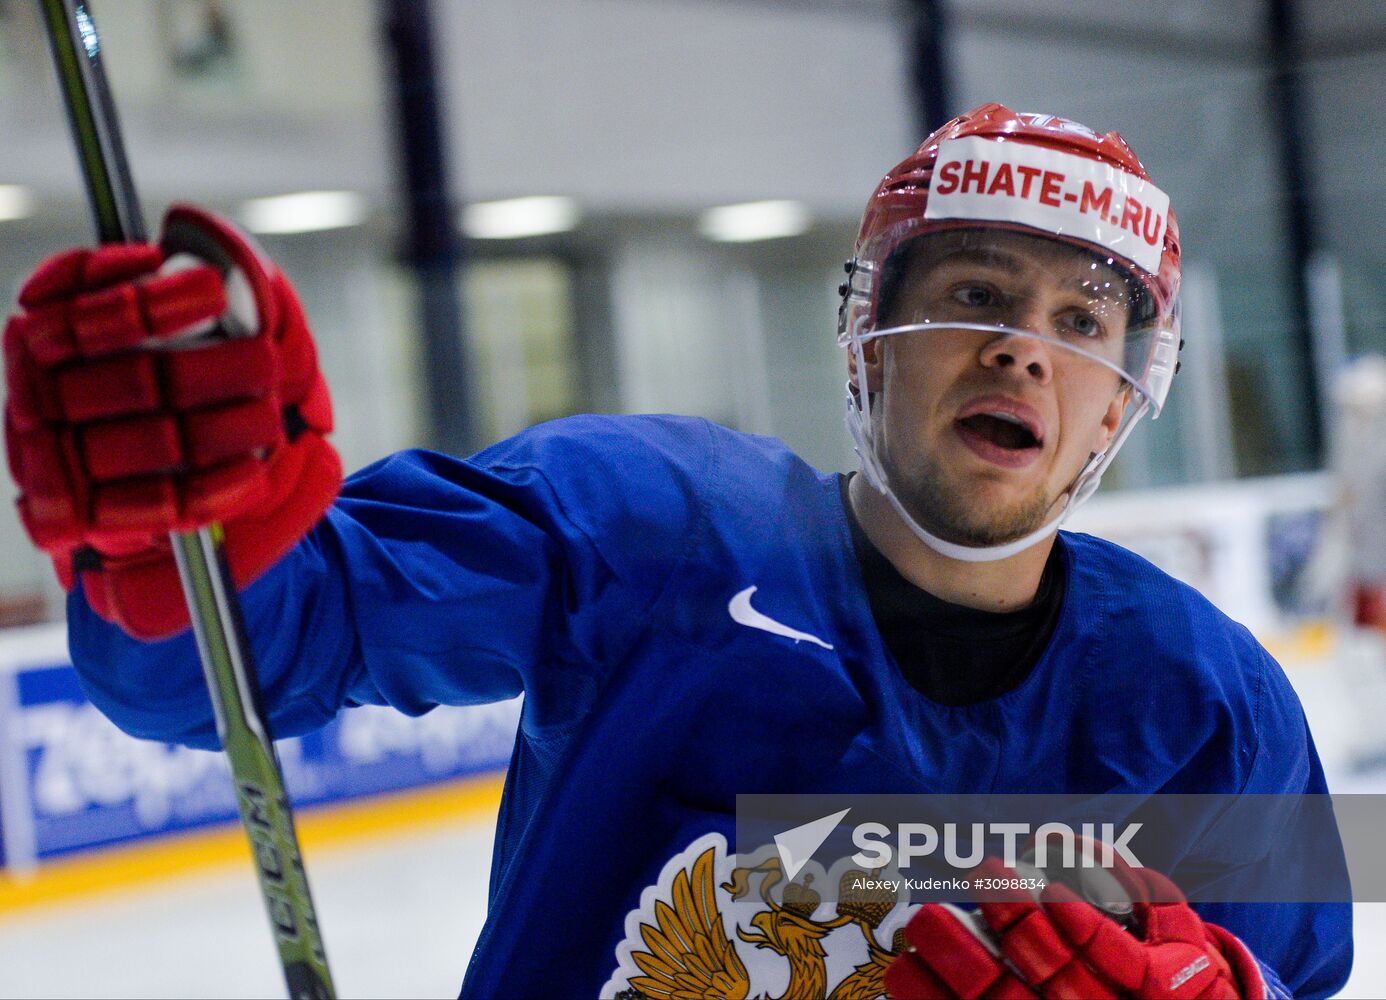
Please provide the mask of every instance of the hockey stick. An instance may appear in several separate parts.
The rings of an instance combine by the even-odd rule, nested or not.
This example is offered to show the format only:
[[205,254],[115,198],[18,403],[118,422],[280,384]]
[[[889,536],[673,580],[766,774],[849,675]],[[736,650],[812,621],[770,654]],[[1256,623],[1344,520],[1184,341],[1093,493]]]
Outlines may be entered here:
[[[192,533],[174,533],[170,538],[216,718],[218,732],[229,761],[243,823],[249,838],[261,889],[291,998],[330,998],[335,995],[278,760],[259,706],[254,670],[234,587],[223,555],[221,526],[215,524]],[[142,241],[147,238],[101,58],[99,37],[84,0],[39,0],[100,240],[104,242]]]

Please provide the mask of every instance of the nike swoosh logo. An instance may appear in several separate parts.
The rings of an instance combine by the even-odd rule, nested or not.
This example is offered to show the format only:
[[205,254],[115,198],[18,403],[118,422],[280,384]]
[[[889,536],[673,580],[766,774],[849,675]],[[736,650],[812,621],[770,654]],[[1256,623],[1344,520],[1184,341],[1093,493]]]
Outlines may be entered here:
[[731,618],[738,624],[795,640],[811,642],[831,652],[834,647],[817,636],[797,630],[763,614],[752,607],[750,599],[759,587],[751,586],[737,593],[730,601],[728,607]]

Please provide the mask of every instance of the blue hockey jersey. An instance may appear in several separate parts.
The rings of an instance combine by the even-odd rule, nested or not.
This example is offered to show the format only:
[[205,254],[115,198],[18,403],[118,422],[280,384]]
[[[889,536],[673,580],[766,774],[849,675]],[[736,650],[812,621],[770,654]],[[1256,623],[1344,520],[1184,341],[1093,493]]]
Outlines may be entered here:
[[[884,954],[909,911],[903,900],[872,927],[789,912],[770,892],[731,898],[734,795],[753,792],[1323,792],[1325,782],[1299,703],[1281,670],[1251,636],[1196,593],[1122,548],[1082,534],[1060,534],[1067,579],[1061,615],[1046,652],[1018,688],[981,703],[949,708],[929,701],[901,678],[872,618],[835,477],[813,470],[779,443],[682,417],[576,417],[537,427],[465,461],[423,451],[403,452],[356,473],[319,527],[244,593],[244,610],[275,734],[297,735],[321,726],[345,705],[388,704],[408,713],[526,695],[502,805],[485,927],[466,976],[465,997],[610,996],[633,986],[646,993],[680,973],[703,978],[710,995],[876,995]],[[142,645],[96,617],[75,594],[69,606],[71,652],[93,702],[133,735],[215,747],[213,718],[190,635]],[[1352,956],[1348,905],[1200,905],[1203,916],[1232,930],[1296,995],[1326,994],[1344,983]],[[784,636],[734,621],[730,600],[753,585],[755,609],[796,633]]]

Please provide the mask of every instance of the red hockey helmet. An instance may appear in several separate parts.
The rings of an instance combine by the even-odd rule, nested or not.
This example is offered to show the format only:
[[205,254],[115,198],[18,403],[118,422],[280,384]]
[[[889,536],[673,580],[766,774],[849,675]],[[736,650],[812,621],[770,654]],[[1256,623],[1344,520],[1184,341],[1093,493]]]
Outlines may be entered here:
[[894,253],[916,237],[948,229],[988,227],[1028,232],[1087,248],[1126,274],[1148,297],[1135,321],[1158,335],[1133,340],[1131,348],[1145,356],[1127,358],[1124,368],[1158,415],[1174,373],[1180,264],[1178,226],[1167,196],[1153,185],[1141,161],[1116,131],[1100,135],[1080,123],[1050,115],[1016,112],[992,102],[952,120],[930,135],[916,151],[888,172],[870,197],[860,227],[839,314],[839,340],[876,329],[884,267]]

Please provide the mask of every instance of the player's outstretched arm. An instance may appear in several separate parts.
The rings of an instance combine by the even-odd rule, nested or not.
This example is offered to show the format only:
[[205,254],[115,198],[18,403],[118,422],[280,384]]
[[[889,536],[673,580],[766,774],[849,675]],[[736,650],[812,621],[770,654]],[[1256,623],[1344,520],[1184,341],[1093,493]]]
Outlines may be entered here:
[[[648,626],[650,610],[689,550],[697,521],[685,485],[662,457],[661,446],[705,454],[709,436],[702,422],[582,417],[539,426],[466,461],[423,450],[398,453],[350,476],[328,514],[306,537],[240,595],[268,712],[277,735],[297,735],[324,724],[345,704],[387,704],[414,715],[440,704],[479,704],[526,693],[525,726],[532,731],[563,727],[593,703],[607,674]],[[95,615],[77,593],[69,601],[71,652],[92,701],[123,728],[138,735],[206,746],[216,745],[211,715],[188,634],[153,644],[133,640]],[[610,489],[618,474],[640,481],[639,495]]]
[[[687,556],[700,518],[689,481],[704,474],[714,446],[705,422],[651,418],[575,418],[541,426],[466,461],[426,452],[401,453],[359,472],[338,492],[337,458],[323,438],[331,417],[305,322],[287,282],[231,226],[186,208],[170,218],[169,230],[208,259],[239,262],[237,268],[179,268],[167,246],[110,247],[61,255],[38,269],[6,333],[7,443],[25,524],[70,589],[68,616],[71,654],[92,701],[118,724],[138,736],[215,746],[212,719],[165,534],[222,521],[268,715],[277,735],[296,735],[326,722],[342,705],[381,702],[415,714],[436,705],[487,702],[527,692],[526,727],[560,725],[592,703],[605,670],[622,659],[666,583]],[[205,337],[218,320],[244,335]],[[613,490],[624,479],[640,489]]]
[[[306,323],[288,282],[233,227],[192,208],[171,213],[163,246],[115,246],[65,253],[43,264],[24,288],[19,313],[6,328],[6,439],[24,523],[69,588],[70,650],[92,700],[122,727],[140,736],[214,746],[212,718],[165,533],[222,521],[268,712],[277,734],[294,735],[326,722],[345,703],[388,703],[410,712],[529,694],[526,725],[550,725],[581,710],[594,696],[599,665],[616,663],[683,554],[696,520],[678,462],[705,461],[712,440],[703,422],[580,418],[536,428],[467,462],[421,451],[393,456],[352,477],[338,498],[338,459],[324,439],[331,415]],[[638,492],[610,489],[622,478],[641,483]],[[201,265],[177,253],[188,248],[217,266]]]

